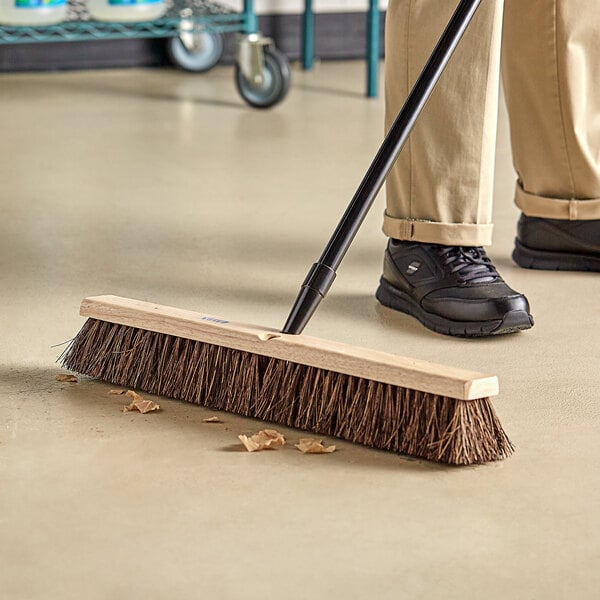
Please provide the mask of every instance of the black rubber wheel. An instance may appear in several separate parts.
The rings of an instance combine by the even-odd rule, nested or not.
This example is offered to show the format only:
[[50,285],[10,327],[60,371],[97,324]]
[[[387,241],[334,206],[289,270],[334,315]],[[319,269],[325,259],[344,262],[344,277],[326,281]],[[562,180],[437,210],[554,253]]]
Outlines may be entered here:
[[269,108],[282,101],[289,91],[291,76],[288,60],[284,54],[274,48],[265,47],[264,54],[263,83],[259,86],[254,85],[246,79],[240,67],[236,64],[235,80],[238,91],[244,100],[250,105],[257,108]]
[[219,61],[223,53],[224,44],[222,35],[217,32],[207,30],[203,31],[190,33],[183,33],[182,36],[188,36],[186,39],[187,44],[179,37],[170,38],[167,43],[167,52],[172,62],[178,67],[185,70],[198,73],[207,71],[213,68]]

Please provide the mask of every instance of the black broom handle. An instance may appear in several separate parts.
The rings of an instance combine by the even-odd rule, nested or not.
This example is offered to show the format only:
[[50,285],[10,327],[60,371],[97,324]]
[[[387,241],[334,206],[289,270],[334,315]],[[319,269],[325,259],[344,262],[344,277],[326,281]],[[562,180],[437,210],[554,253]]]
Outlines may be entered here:
[[482,0],[460,0],[459,4],[388,133],[344,214],[317,263],[312,266],[303,284],[282,331],[289,334],[300,334],[331,286],[336,276],[336,271],[343,259],[413,128],[418,117],[426,103],[466,29]]

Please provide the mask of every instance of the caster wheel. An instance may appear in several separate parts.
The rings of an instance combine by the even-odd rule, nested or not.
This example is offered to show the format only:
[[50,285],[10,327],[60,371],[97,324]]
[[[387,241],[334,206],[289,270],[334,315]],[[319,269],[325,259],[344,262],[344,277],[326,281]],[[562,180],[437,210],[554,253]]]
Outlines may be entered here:
[[177,37],[169,39],[167,43],[167,52],[172,62],[178,67],[185,70],[193,72],[205,72],[213,68],[219,61],[223,53],[223,38],[220,33],[206,30],[202,31],[197,31],[183,32]]
[[246,79],[240,67],[236,65],[235,79],[237,88],[243,99],[250,105],[257,108],[268,108],[282,101],[288,93],[291,77],[288,61],[284,54],[273,48],[265,47],[264,54],[263,81],[258,86]]

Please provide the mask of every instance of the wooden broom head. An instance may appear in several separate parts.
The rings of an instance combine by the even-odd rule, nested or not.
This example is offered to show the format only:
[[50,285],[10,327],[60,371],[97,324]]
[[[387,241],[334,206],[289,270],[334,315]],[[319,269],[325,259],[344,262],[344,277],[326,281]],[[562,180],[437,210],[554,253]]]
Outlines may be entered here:
[[373,447],[449,464],[466,465],[500,460],[512,454],[513,446],[504,431],[488,396],[497,393],[497,378],[308,337],[282,335],[278,331],[233,323],[206,315],[112,296],[84,299],[80,312],[89,319],[63,355],[63,365],[71,370],[116,384],[317,433],[334,436]]

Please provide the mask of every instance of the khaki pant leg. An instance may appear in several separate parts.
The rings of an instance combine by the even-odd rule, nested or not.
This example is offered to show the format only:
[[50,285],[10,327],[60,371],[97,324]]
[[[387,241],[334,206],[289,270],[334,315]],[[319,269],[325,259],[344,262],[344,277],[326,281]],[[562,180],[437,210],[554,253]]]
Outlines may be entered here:
[[600,0],[506,0],[503,48],[503,79],[510,117],[513,157],[518,176],[516,203],[527,216],[579,220],[600,219]]
[[[454,245],[490,245],[492,232],[491,215],[500,64],[500,50],[503,0],[484,0],[419,120],[387,181],[387,206],[383,228],[386,235],[399,239]],[[457,5],[457,0],[389,0],[386,25],[386,128],[390,126]]]

